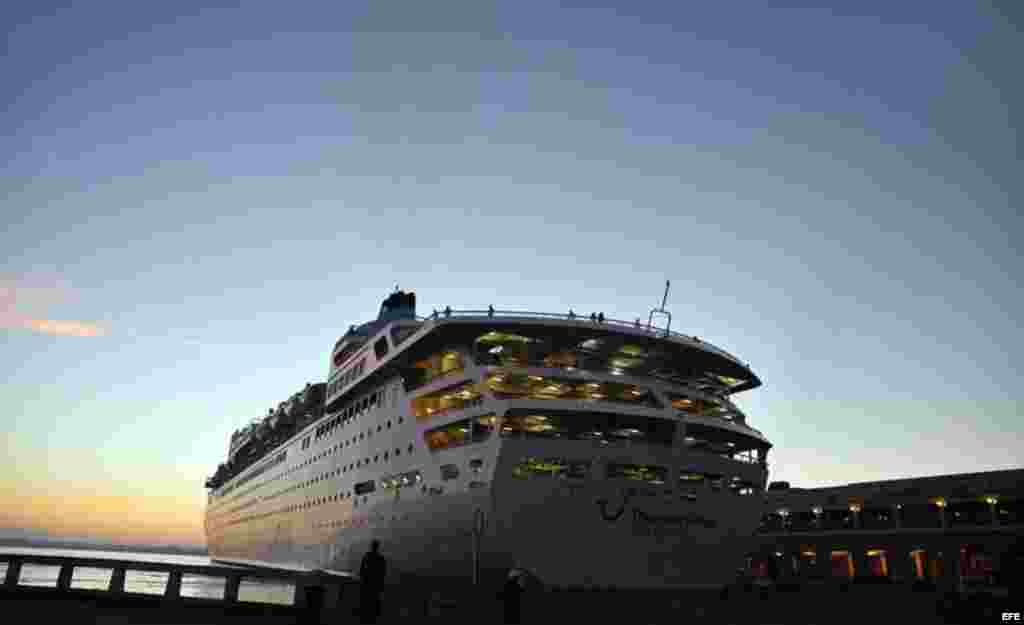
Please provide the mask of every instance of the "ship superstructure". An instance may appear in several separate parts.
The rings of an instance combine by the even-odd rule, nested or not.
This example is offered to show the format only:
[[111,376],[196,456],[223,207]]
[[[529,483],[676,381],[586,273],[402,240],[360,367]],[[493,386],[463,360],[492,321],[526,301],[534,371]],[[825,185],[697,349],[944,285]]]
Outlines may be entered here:
[[415,294],[396,292],[384,301],[377,320],[350,329],[331,350],[326,383],[311,385],[232,438],[228,461],[210,481],[206,526],[210,556],[223,562],[355,572],[372,539],[379,539],[397,577],[457,580],[497,578],[511,567],[525,568],[548,584],[655,588],[719,586],[731,580],[753,540],[761,512],[770,444],[730,398],[761,383],[742,361],[707,342],[646,323],[606,320],[603,315],[443,310],[424,318],[415,315]]

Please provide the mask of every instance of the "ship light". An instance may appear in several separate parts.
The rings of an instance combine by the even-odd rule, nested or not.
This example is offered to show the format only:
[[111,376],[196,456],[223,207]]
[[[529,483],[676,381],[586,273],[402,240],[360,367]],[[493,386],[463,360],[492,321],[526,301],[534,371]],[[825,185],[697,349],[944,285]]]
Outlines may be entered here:
[[600,386],[600,384],[596,383],[589,383],[585,386],[592,388],[599,388]]
[[624,373],[623,369],[615,367],[614,367],[609,371],[614,375],[623,375]]
[[528,375],[528,379],[534,381],[543,381],[543,378],[539,376],[530,375],[529,377]]
[[817,516],[821,515],[824,509],[820,506],[814,506],[812,509],[813,514]]
[[604,394],[598,393],[591,393],[590,397],[594,399],[602,399],[606,397]]
[[991,496],[991,495],[985,497],[985,502],[989,504],[990,505],[995,505],[997,504],[999,500],[997,496]]
[[942,508],[946,507],[947,503],[945,499],[943,498],[937,498],[933,500],[933,502],[937,507]]
[[790,512],[789,510],[785,508],[780,508],[782,509],[777,510],[777,514],[782,517],[785,518],[789,516]]
[[861,505],[856,503],[852,503],[849,505],[849,509],[851,512],[858,513],[862,510]]
[[503,346],[499,345],[488,350],[488,353],[498,355],[496,354],[500,354],[503,350]]
[[633,389],[630,391],[632,395],[639,396],[643,395],[643,392],[639,390],[635,389]]

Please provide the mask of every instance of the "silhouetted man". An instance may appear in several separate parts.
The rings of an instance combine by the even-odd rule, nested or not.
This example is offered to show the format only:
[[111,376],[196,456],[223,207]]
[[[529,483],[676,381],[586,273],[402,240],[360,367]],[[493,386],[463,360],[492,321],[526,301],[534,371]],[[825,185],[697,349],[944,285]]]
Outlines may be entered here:
[[507,624],[517,624],[521,622],[521,600],[523,591],[522,576],[522,572],[516,569],[512,569],[504,585],[502,593],[502,597],[504,604],[504,622]]
[[379,552],[380,542],[376,539],[371,542],[371,549],[363,558],[360,569],[361,597],[360,605],[363,619],[362,623],[376,623],[381,611],[381,602],[380,595],[386,576],[386,560]]

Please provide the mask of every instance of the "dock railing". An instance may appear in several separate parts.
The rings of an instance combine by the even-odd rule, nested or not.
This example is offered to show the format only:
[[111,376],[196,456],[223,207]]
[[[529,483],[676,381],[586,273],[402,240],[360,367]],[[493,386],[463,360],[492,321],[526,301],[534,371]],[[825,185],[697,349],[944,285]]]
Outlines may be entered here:
[[[345,588],[359,583],[355,577],[321,571],[269,570],[218,565],[200,565],[100,558],[8,553],[0,553],[0,564],[7,563],[2,589],[5,594],[21,591],[40,593],[70,594],[100,598],[139,597],[160,597],[165,602],[227,605],[244,604],[274,606],[285,608],[328,610],[340,607]],[[244,581],[263,582],[274,582],[295,588],[291,604],[256,599],[240,601],[239,592]],[[224,580],[223,596],[185,597],[181,595],[183,578],[187,575]],[[129,572],[167,573],[167,580],[162,594],[126,591],[126,579]],[[72,587],[74,572],[79,568],[107,570],[111,572],[110,581],[106,589]],[[56,584],[44,586],[25,584],[22,575],[25,565],[59,567]]]

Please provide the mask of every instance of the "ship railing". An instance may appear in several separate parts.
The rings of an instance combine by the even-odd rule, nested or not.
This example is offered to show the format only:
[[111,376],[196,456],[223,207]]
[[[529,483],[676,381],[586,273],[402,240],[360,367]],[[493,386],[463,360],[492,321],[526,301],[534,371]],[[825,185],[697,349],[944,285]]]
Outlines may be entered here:
[[656,337],[670,337],[697,344],[706,349],[740,363],[739,359],[727,351],[702,340],[698,337],[685,334],[652,324],[643,323],[639,320],[630,321],[607,318],[595,320],[588,315],[563,313],[553,313],[529,311],[491,310],[455,310],[446,308],[440,311],[435,310],[432,315],[425,317],[417,317],[418,321],[426,322],[440,319],[455,318],[482,318],[511,320],[520,319],[538,319],[576,322],[582,325],[612,326],[626,328]]

